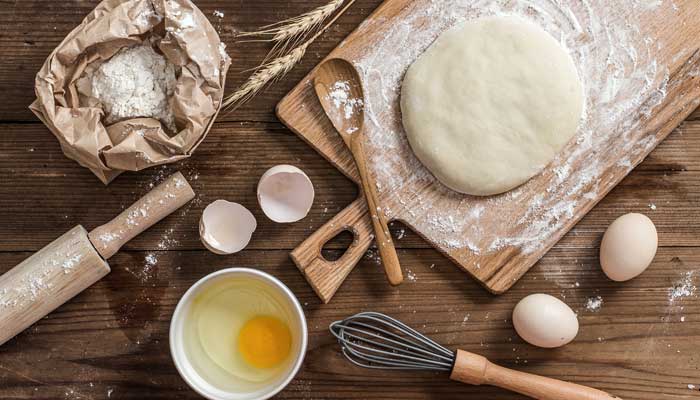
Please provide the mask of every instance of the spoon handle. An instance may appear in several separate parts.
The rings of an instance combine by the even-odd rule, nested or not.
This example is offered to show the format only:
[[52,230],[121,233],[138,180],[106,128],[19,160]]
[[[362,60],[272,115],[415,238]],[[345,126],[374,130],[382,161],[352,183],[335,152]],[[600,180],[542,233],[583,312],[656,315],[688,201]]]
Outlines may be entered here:
[[362,136],[358,131],[351,140],[350,147],[354,157],[361,179],[361,184],[368,206],[374,228],[378,250],[388,279],[391,284],[395,286],[401,284],[403,280],[403,276],[398,257],[394,245],[393,240],[389,231],[385,214],[378,205],[375,181],[368,169],[363,144]]

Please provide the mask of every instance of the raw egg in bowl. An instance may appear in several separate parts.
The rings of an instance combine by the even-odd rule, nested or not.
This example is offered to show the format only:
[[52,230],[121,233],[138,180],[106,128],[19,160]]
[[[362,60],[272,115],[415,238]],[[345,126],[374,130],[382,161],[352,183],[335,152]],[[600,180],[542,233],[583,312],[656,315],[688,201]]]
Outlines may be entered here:
[[187,291],[176,307],[170,327],[170,346],[172,356],[179,373],[188,384],[201,395],[212,400],[260,400],[269,398],[279,392],[290,382],[301,366],[307,348],[307,327],[302,309],[297,299],[285,285],[270,275],[257,270],[241,268],[232,268],[213,273],[200,280]]

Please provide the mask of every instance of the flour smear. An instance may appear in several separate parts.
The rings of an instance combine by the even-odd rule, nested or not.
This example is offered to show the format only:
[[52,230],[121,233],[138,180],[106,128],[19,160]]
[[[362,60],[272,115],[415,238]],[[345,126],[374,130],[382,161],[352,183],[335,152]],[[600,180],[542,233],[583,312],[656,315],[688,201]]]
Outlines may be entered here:
[[[383,210],[389,217],[404,221],[463,263],[480,269],[476,256],[514,247],[527,254],[541,251],[549,238],[564,231],[578,210],[590,206],[607,188],[601,179],[604,171],[619,169],[626,174],[655,143],[655,134],[634,134],[634,121],[641,110],[647,116],[665,99],[670,70],[655,58],[664,44],[646,35],[639,19],[664,7],[678,8],[669,1],[628,0],[625,6],[611,6],[607,0],[525,0],[521,1],[465,0],[422,0],[413,2],[400,12],[404,16],[388,21],[382,17],[368,19],[359,29],[359,35],[366,34],[370,39],[376,27],[387,25],[392,27],[354,62],[360,72],[365,88],[365,104],[367,145],[382,150],[369,153],[380,196],[396,199],[399,206],[388,206]],[[444,187],[422,166],[410,149],[401,122],[399,100],[403,77],[408,68],[442,32],[462,22],[479,18],[499,15],[520,17],[540,25],[570,51],[584,85],[586,105],[577,136],[545,171],[525,185],[502,195],[480,198],[461,195]],[[605,166],[600,161],[608,154],[628,154],[626,159],[608,157]],[[547,189],[538,193],[527,188],[535,181]],[[426,186],[434,188],[430,197],[414,189]],[[522,203],[529,205],[523,213]]]

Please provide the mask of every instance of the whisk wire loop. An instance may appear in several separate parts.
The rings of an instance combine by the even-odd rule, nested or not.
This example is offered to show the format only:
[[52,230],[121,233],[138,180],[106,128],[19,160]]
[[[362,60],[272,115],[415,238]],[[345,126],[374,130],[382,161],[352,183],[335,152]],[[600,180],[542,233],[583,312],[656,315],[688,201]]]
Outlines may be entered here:
[[[404,332],[404,336],[398,335],[388,330],[369,324],[356,321],[353,321],[353,325],[360,326],[379,332],[383,336],[379,336],[382,340],[391,342],[395,344],[407,347],[412,347],[416,349],[421,349],[425,346],[427,346],[432,350],[419,350],[422,352],[433,355],[435,350],[442,355],[445,359],[450,360],[453,358],[453,353],[430,339],[421,335],[420,333],[413,331],[412,328],[406,326],[402,327],[412,330]],[[378,320],[376,318],[370,317],[374,321]],[[392,317],[384,316],[388,318]],[[394,338],[395,340],[389,339]]]
[[[345,342],[350,346],[356,346],[357,344],[351,340],[353,339],[359,342],[368,342],[367,336],[379,340],[369,342],[372,345],[384,349],[391,350],[394,354],[399,353],[404,354],[410,357],[426,357],[424,356],[436,357],[451,362],[453,357],[447,357],[439,354],[435,354],[427,350],[421,348],[414,344],[405,343],[384,337],[380,335],[366,330],[355,328],[351,326],[342,325],[345,339],[351,339]],[[381,329],[376,329],[383,333],[390,333]],[[356,335],[351,332],[355,332],[366,336]],[[387,341],[389,344],[382,343]],[[332,333],[338,337],[335,332]]]
[[[400,335],[393,334],[389,332],[390,335],[401,340],[406,340],[403,335],[407,336],[451,358],[454,356],[454,352],[448,349],[402,322],[387,315],[375,312],[363,312],[345,320],[346,322],[351,320],[355,324],[361,324],[357,319],[365,319],[379,323],[397,331],[402,334]],[[381,328],[374,327],[375,329],[380,330]]]
[[[355,352],[344,347],[342,350],[344,356],[352,363],[363,368],[378,369],[412,370],[423,370],[446,371],[450,370],[449,366],[439,366],[416,363],[409,363],[392,360],[378,360],[379,357],[372,357]],[[367,361],[367,363],[358,362],[357,359]]]
[[450,371],[454,363],[455,353],[394,318],[375,312],[365,312],[356,315],[342,321],[337,321],[331,324],[330,329],[341,346],[344,356],[354,364],[365,368],[384,369],[419,370]]
[[[412,362],[419,363],[423,363],[438,366],[444,366],[451,367],[452,363],[444,361],[437,361],[429,358],[424,355],[413,353],[403,351],[398,348],[394,348],[387,346],[391,351],[387,351],[376,348],[379,344],[372,342],[372,347],[362,345],[353,341],[351,335],[346,335],[345,348],[349,352],[354,355],[363,355],[367,358],[372,358],[378,362],[387,361],[398,362],[397,359],[401,360],[408,363]],[[360,338],[360,340],[365,341],[365,339]],[[363,351],[370,352],[365,354]],[[370,354],[374,353],[378,355]]]

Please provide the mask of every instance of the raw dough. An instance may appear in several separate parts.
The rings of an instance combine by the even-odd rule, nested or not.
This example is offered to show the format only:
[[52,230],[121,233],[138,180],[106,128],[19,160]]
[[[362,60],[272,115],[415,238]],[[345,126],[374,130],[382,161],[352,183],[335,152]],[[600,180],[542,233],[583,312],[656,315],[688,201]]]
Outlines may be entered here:
[[541,171],[576,133],[583,109],[583,89],[572,58],[554,38],[537,25],[515,17],[489,17],[465,23],[446,32],[409,68],[403,84],[401,104],[404,126],[412,149],[424,165],[443,183],[454,190],[467,194],[484,196],[502,193],[517,187]]

